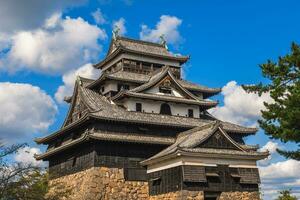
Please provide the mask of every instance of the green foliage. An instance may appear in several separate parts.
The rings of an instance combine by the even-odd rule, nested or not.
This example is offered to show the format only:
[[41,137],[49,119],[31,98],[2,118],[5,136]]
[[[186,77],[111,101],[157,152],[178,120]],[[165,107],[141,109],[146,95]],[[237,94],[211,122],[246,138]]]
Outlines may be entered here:
[[[268,92],[273,100],[273,102],[264,103],[267,110],[262,111],[262,119],[258,121],[262,129],[272,138],[279,139],[284,142],[294,142],[299,144],[300,140],[300,48],[297,44],[293,43],[291,49],[291,53],[279,58],[277,62],[268,61],[260,66],[264,77],[270,80],[268,84],[264,84],[260,83],[256,85],[244,86],[242,87],[248,92],[254,92],[260,94]],[[300,149],[293,151],[288,151],[278,150],[279,153],[289,158],[300,160]]]
[[282,190],[284,191],[280,191],[279,194],[280,194],[278,198],[275,200],[297,200],[297,199],[296,197],[291,195],[291,191],[289,190]]
[[72,190],[66,188],[65,186],[60,183],[49,184],[49,176],[47,172],[42,168],[24,164],[9,161],[8,157],[14,154],[21,148],[26,145],[13,145],[9,147],[6,147],[0,143],[0,200],[57,200],[63,197],[67,198]]

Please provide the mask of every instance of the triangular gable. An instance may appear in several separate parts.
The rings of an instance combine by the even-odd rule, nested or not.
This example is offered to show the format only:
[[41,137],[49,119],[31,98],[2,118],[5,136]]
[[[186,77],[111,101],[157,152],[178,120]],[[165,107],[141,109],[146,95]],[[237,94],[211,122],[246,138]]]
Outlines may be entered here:
[[220,125],[219,125],[215,127],[210,135],[204,140],[199,144],[195,147],[205,148],[209,148],[226,149],[231,149],[235,150],[246,151],[236,142],[224,131]]
[[82,100],[81,96],[80,98],[79,86],[80,88],[79,81],[76,81],[74,88],[72,99],[71,101],[67,115],[63,124],[62,127],[64,127],[73,122],[76,121],[81,118],[83,113],[82,112],[87,109],[87,107]]
[[117,48],[115,42],[117,40],[113,39],[112,39],[110,44],[109,49],[107,53],[107,55],[109,55]]
[[189,99],[198,100],[193,94],[188,91],[181,85],[178,82],[169,69],[169,67],[164,67],[160,73],[156,74],[153,76],[151,78],[148,82],[132,90],[130,90],[131,92],[142,93],[148,91],[152,88],[156,87],[165,86],[169,85],[175,89],[183,96]]

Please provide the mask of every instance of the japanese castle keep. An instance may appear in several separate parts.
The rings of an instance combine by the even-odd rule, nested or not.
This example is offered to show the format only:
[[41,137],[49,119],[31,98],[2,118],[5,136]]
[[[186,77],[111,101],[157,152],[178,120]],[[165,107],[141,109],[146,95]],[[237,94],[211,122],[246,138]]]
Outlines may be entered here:
[[259,199],[259,186],[260,180],[256,162],[267,157],[269,152],[257,152],[258,147],[245,144],[244,137],[255,134],[257,128],[249,128],[218,120],[206,111],[219,103],[208,99],[220,92],[220,88],[212,88],[192,83],[183,79],[181,75],[181,67],[190,57],[175,55],[168,51],[165,43],[159,44],[116,36],[112,39],[106,58],[93,66],[103,72],[95,81],[78,76],[75,86],[73,96],[64,98],[70,105],[69,111],[61,129],[43,138],[35,139],[38,144],[48,145],[47,151],[34,157],[39,160],[49,161],[49,171],[52,182],[60,182],[72,190],[70,199],[85,200],[107,199],[120,200],[134,199],[139,200],[236,200],[254,200]]

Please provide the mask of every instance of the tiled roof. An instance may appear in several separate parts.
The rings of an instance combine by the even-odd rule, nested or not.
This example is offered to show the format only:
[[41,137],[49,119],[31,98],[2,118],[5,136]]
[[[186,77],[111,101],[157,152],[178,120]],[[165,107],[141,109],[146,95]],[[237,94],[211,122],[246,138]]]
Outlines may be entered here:
[[35,158],[39,160],[44,159],[59,152],[67,149],[73,146],[83,142],[89,139],[99,140],[104,141],[125,142],[133,143],[148,144],[170,145],[174,143],[175,142],[175,138],[171,137],[165,137],[149,135],[121,133],[111,132],[90,131],[83,134],[80,138],[64,143],[62,146],[47,150],[46,152],[38,155],[35,155]]
[[[89,109],[87,114],[80,119],[64,127],[60,130],[52,134],[40,139],[36,139],[36,142],[41,143],[47,142],[58,135],[62,134],[64,131],[69,130],[78,125],[83,123],[90,118],[109,121],[115,121],[131,123],[148,124],[177,127],[186,128],[190,128],[202,126],[210,123],[216,120],[211,120],[195,118],[157,114],[149,113],[138,112],[134,112],[128,111],[116,105],[111,102],[105,97],[87,88],[80,86],[78,88],[78,92],[82,99],[85,103]],[[231,133],[246,134],[246,135],[255,133],[258,130],[255,128],[249,128],[237,125],[227,122],[221,122],[223,126],[224,130]]]
[[[95,80],[94,82],[90,83],[88,87],[90,88],[102,81],[106,79],[123,81],[127,82],[131,82],[141,84],[143,84],[149,81],[152,76],[150,75],[135,73],[121,70],[116,72],[108,74],[102,74],[99,79]],[[193,83],[190,82],[182,79],[176,79],[176,81],[186,89],[192,91],[196,91],[210,94],[212,94],[207,96],[209,96],[217,94],[222,90],[219,88],[211,88],[201,85]],[[163,71],[159,72],[162,73],[162,72]]]
[[197,84],[181,79],[179,80],[177,80],[182,86],[189,90],[196,91],[204,92],[209,93],[216,94],[220,92],[221,92],[221,88],[211,88],[201,85]]
[[138,40],[122,37],[117,37],[117,38],[114,42],[116,46],[120,46],[119,45],[125,48],[136,51],[154,54],[169,56],[175,56],[169,52],[165,47],[164,45],[158,43],[154,43],[145,41]]
[[[139,93],[148,89],[152,87],[168,76],[172,81],[181,91],[184,94],[189,98],[194,100],[200,102],[200,101],[195,95],[190,92],[180,84],[179,84],[177,80],[173,75],[169,67],[165,66],[166,67],[163,67],[159,73],[157,73],[150,78],[149,81],[144,84],[129,91],[130,92],[135,93]],[[210,104],[212,105],[211,102]]]
[[[167,158],[175,154],[187,152],[188,153],[197,153],[217,155],[221,156],[225,155],[230,156],[230,155],[235,156],[252,156],[258,159],[262,159],[268,156],[270,154],[267,152],[258,152],[254,149],[246,145],[241,145],[234,141],[225,131],[222,127],[222,123],[218,122],[214,122],[198,127],[194,128],[179,134],[177,138],[175,143],[165,149],[157,154],[146,160],[141,162],[144,165],[148,165]],[[237,147],[237,149],[227,149],[207,148],[203,148],[198,146],[203,142],[209,138],[216,130],[216,129],[220,129],[221,131],[228,140],[232,142],[233,145]]]
[[114,101],[126,96],[131,97],[156,100],[164,101],[181,103],[193,105],[205,106],[207,108],[215,107],[218,103],[217,101],[204,100],[200,99],[195,100],[193,99],[189,99],[178,97],[167,95],[148,94],[146,93],[139,93],[127,91],[121,91],[120,93],[113,97],[115,98],[111,99],[114,100]]
[[97,68],[102,68],[109,61],[114,58],[118,55],[123,52],[125,52],[133,54],[143,55],[156,58],[160,58],[170,60],[175,60],[181,63],[182,64],[186,62],[189,58],[189,56],[181,56],[175,55],[169,52],[164,46],[160,44],[143,41],[128,38],[120,37],[115,38],[117,39],[111,41],[109,52],[105,58],[105,59],[98,63],[94,65]]
[[104,132],[106,133],[100,132],[95,132],[88,136],[91,138],[100,140],[113,141],[123,142],[138,143],[153,144],[170,145],[174,143],[175,142],[175,138],[173,137],[167,137],[148,135],[141,134],[123,133],[110,133]]

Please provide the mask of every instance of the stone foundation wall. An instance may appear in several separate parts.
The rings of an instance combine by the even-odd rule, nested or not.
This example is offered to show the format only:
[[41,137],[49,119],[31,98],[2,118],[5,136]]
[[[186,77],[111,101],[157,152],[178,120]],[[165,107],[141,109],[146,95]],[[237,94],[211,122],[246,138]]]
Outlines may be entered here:
[[80,172],[55,179],[50,181],[50,185],[54,186],[49,193],[50,197],[52,192],[55,192],[55,186],[59,185],[64,186],[66,191],[69,191],[66,198],[62,197],[60,199],[77,200],[119,200],[123,199],[138,200],[149,200],[148,189],[148,182],[125,181],[123,174],[123,169],[113,168],[99,167],[95,167],[90,169]]
[[[123,173],[123,169],[100,167],[95,167],[84,171],[61,177],[50,181],[50,186],[53,186],[48,195],[49,196],[53,196],[52,194],[59,194],[60,200],[204,200],[204,194],[202,191],[198,192],[194,191],[180,191],[167,193],[154,196],[149,196],[148,189],[148,182],[129,181],[125,181]],[[223,192],[218,200],[259,200],[259,192]],[[68,195],[63,196],[65,190]]]
[[156,195],[157,196],[152,196],[148,199],[151,200],[204,200],[204,197],[203,192],[199,192],[185,191],[178,191],[176,192],[172,192],[164,194]]
[[[179,192],[170,192],[170,193],[153,196],[150,197],[149,200],[204,200],[204,193],[202,192],[182,191],[183,192],[177,191]],[[260,200],[259,193],[257,192],[222,192],[220,196],[219,200]]]
[[223,192],[221,195],[219,200],[260,200],[260,197],[259,192]]

